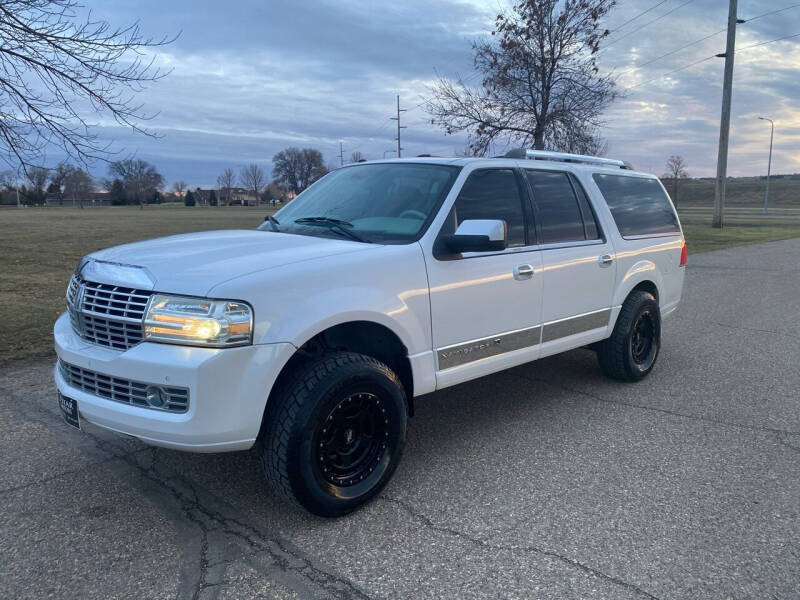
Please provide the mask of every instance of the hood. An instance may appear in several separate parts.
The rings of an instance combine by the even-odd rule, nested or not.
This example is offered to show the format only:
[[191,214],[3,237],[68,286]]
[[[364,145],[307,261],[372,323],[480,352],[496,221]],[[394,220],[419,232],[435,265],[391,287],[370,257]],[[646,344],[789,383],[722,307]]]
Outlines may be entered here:
[[[255,230],[223,230],[178,235],[121,245],[90,254],[88,258],[98,262],[84,266],[81,272],[86,279],[164,292],[203,296],[215,285],[247,274],[322,257],[368,250],[377,246],[343,240]],[[126,282],[126,272],[131,277]]]

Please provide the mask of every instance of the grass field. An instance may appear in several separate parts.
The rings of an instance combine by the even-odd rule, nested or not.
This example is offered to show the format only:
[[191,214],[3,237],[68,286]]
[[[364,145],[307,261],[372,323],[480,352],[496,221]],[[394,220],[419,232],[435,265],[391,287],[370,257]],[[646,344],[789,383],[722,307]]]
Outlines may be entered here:
[[223,207],[219,208],[197,207],[193,208],[149,206],[143,210],[136,207],[111,207],[87,209],[55,208],[0,209],[0,345],[0,365],[12,360],[20,360],[52,354],[52,323],[64,309],[64,296],[68,280],[78,260],[87,253],[110,246],[153,237],[213,229],[254,228],[262,222],[267,211],[263,208]]
[[[64,309],[64,295],[69,277],[80,257],[95,250],[132,241],[180,233],[212,229],[253,228],[260,224],[268,211],[263,208],[224,207],[220,208],[197,207],[193,208],[150,206],[143,210],[136,207],[115,207],[84,209],[60,208],[0,209],[0,360],[0,364],[52,354],[51,328],[55,319]],[[720,248],[800,236],[800,219],[740,215],[729,219],[724,230],[710,228],[710,214],[688,210],[682,216],[690,254]]]
[[[726,186],[726,207],[735,208],[739,206],[761,206],[764,200],[765,188],[765,180],[758,178],[737,178],[729,180]],[[714,179],[690,179],[680,183],[677,204],[680,209],[687,207],[701,206],[710,208],[714,204],[715,183]],[[791,207],[800,208],[800,179],[779,179],[773,178],[770,183],[770,191],[769,204],[770,208]],[[670,181],[664,181],[665,186],[672,195],[672,186]]]

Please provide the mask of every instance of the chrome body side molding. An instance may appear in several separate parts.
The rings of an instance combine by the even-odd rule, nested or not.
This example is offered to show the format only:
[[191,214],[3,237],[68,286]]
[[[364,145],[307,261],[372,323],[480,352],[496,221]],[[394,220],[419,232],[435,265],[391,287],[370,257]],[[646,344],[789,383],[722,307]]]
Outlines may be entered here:
[[548,323],[540,326],[509,332],[437,349],[438,370],[444,370],[505,353],[535,346],[544,343],[607,326],[612,312],[610,308]]
[[529,328],[471,341],[461,344],[438,349],[437,353],[439,370],[443,370],[500,354],[540,344],[541,327],[537,326]]
[[557,321],[545,324],[543,331],[542,343],[548,342],[565,337],[607,326],[611,313],[611,309],[603,309],[603,310]]

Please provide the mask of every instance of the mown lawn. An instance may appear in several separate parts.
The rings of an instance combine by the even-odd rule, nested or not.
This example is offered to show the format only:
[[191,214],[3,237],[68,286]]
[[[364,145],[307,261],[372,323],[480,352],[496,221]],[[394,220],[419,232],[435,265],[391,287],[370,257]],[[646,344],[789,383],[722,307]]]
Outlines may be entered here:
[[[214,229],[255,228],[268,212],[265,208],[148,206],[145,210],[137,207],[75,208],[56,208],[0,209],[0,364],[52,355],[52,323],[64,309],[64,295],[69,277],[80,257],[97,249],[138,240],[180,233]],[[761,220],[740,218],[720,230],[710,228],[710,217],[682,215],[690,254],[734,246],[800,236],[800,220],[782,222],[778,219]]]
[[110,246],[144,239],[189,232],[215,229],[254,228],[260,224],[268,211],[264,208],[224,207],[174,207],[148,206],[144,210],[137,207],[69,208],[54,208],[0,209],[0,365],[13,360],[23,360],[52,354],[52,323],[64,309],[64,296],[69,278],[78,260],[87,253]]
[[681,215],[681,219],[687,244],[689,254],[709,251],[744,245],[791,238],[800,237],[800,220],[760,219],[747,220],[746,218],[728,219],[723,229],[716,229],[711,227],[711,217],[700,218]]

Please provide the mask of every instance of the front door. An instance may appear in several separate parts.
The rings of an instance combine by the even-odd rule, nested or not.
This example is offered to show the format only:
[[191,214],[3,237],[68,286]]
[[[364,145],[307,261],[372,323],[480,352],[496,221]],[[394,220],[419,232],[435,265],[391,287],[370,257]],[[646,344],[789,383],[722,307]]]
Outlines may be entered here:
[[437,387],[444,387],[536,358],[540,341],[540,320],[542,285],[542,269],[540,253],[531,237],[531,216],[521,177],[509,167],[474,170],[465,182],[440,234],[452,233],[462,221],[470,219],[497,219],[506,221],[510,246],[505,251],[446,255],[438,247],[428,265],[434,350],[437,360]]

